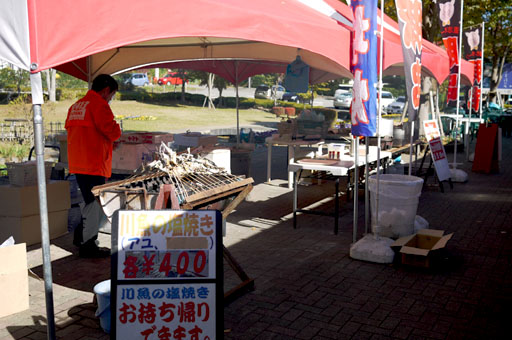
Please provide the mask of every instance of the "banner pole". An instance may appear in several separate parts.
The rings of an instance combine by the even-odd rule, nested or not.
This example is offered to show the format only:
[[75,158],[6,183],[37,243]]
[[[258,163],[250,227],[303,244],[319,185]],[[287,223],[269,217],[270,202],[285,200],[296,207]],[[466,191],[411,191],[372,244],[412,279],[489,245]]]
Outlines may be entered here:
[[412,168],[413,150],[413,145],[414,127],[414,121],[411,121],[410,139],[409,152],[409,162],[408,175],[411,176],[412,174]]
[[355,243],[357,237],[358,217],[358,192],[359,164],[359,136],[354,136],[355,138],[353,142],[354,144],[354,155],[355,159],[354,168],[354,191],[353,189],[354,200],[353,205],[354,203],[353,212],[354,210],[353,223],[353,243]]
[[482,108],[483,104],[482,100],[483,88],[483,78],[485,66],[484,63],[484,53],[485,29],[485,22],[482,22],[482,47],[481,66],[480,86],[480,108],[479,113],[480,123],[482,123]]
[[369,202],[369,149],[369,144],[370,142],[368,137],[366,137],[365,140],[365,147],[366,145],[365,152],[365,232],[365,236],[368,232],[369,228],[369,218],[370,214],[369,207],[370,209]]
[[471,87],[469,91],[469,98],[471,98],[470,103],[469,113],[469,117],[468,122],[465,127],[465,140],[464,138],[465,146],[465,150],[466,162],[469,161],[469,135],[471,124],[472,111],[473,97],[473,88]]
[[460,94],[459,96],[460,89],[461,67],[462,42],[463,24],[463,0],[461,0],[460,16],[459,31],[458,62],[458,66],[457,89],[456,112],[455,138],[454,145],[454,152],[453,169],[456,169],[457,165],[456,161],[457,151],[458,128],[459,124],[459,114]]
[[376,181],[377,183],[376,188],[375,221],[376,228],[379,224],[379,201],[380,191],[379,193],[380,185],[380,160],[381,142],[380,129],[382,110],[381,102],[382,98],[383,76],[383,57],[384,21],[384,0],[381,0],[381,16],[380,39],[379,68],[379,87],[378,108],[377,131],[377,166]]

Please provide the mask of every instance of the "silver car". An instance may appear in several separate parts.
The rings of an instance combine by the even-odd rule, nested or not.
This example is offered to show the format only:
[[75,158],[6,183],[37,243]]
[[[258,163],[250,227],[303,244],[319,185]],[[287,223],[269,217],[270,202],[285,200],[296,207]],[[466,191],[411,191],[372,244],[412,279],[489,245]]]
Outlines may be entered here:
[[404,109],[405,103],[406,100],[404,96],[399,96],[396,100],[387,106],[387,110],[386,110],[388,114],[402,114]]
[[334,99],[333,104],[335,108],[346,109],[350,109],[350,108],[352,101],[353,96],[352,92],[343,92],[343,93],[336,94]]

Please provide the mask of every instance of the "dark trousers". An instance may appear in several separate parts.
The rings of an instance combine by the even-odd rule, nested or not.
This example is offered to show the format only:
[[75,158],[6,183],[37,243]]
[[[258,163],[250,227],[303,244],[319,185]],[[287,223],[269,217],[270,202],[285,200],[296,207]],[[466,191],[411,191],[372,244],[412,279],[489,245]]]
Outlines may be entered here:
[[[76,174],[76,179],[84,200],[86,207],[83,212],[92,210],[91,209],[90,203],[99,204],[95,202],[95,198],[91,191],[93,187],[98,185],[102,185],[106,183],[106,178],[102,176],[88,175],[80,174]],[[73,243],[79,247],[84,241],[89,241],[94,242],[97,238],[97,231],[95,223],[91,230],[91,223],[87,224],[89,229],[86,230],[90,231],[85,233],[85,234],[91,236],[92,234],[92,239],[87,236],[84,237],[84,220],[93,216],[88,216],[86,215],[82,216],[82,220],[80,224],[75,228],[74,237]]]
[[95,199],[95,198],[91,191],[93,187],[98,185],[102,185],[106,183],[106,178],[102,176],[89,175],[81,174],[76,174],[76,179],[86,205],[92,203]]

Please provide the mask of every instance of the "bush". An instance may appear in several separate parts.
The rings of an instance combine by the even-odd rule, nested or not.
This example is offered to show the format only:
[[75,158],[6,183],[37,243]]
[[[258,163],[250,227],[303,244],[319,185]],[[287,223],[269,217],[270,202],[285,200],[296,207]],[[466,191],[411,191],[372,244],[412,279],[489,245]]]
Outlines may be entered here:
[[88,90],[89,89],[83,88],[58,88],[56,91],[56,96],[57,100],[76,100],[85,96]]

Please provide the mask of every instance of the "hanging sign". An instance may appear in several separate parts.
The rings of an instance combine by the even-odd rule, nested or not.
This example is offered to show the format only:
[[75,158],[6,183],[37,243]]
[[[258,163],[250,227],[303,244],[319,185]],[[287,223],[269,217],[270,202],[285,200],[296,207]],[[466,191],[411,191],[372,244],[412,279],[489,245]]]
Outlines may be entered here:
[[451,178],[451,174],[443,143],[442,142],[439,128],[436,120],[424,120],[423,123],[426,138],[429,143],[431,154],[439,181],[447,180]]
[[472,102],[472,107],[475,112],[479,111],[480,99],[481,98],[480,91],[482,76],[482,25],[480,25],[475,27],[469,28],[465,30],[463,35],[464,47],[464,58],[474,65],[474,78],[471,102]]
[[288,92],[304,93],[308,92],[309,80],[309,65],[302,61],[301,56],[297,56],[295,61],[294,61],[287,66],[284,82],[284,86]]
[[204,210],[192,211],[166,210],[117,211],[113,220],[112,247],[113,251],[112,264],[111,310],[111,339],[138,339],[143,340],[158,339],[192,339],[205,340],[222,338],[223,334],[222,235],[221,212]]
[[409,117],[409,121],[415,121],[420,104],[421,86],[421,69],[422,47],[422,0],[395,0],[399,25],[404,63],[404,71],[406,83],[407,98],[408,102],[407,111]]
[[442,39],[449,58],[449,71],[450,69],[449,82],[447,96],[447,102],[448,106],[456,106],[458,95],[457,81],[458,77],[459,59],[458,55],[459,49],[459,40],[460,20],[461,16],[460,9],[461,9],[460,0],[438,0],[437,3]]
[[352,126],[351,128],[353,136],[374,136],[376,132],[376,118],[377,106],[375,85],[377,81],[377,39],[375,33],[377,26],[377,5],[376,0],[351,0],[351,6],[354,16],[352,40],[351,70],[354,76],[353,91],[353,97],[350,109]]

